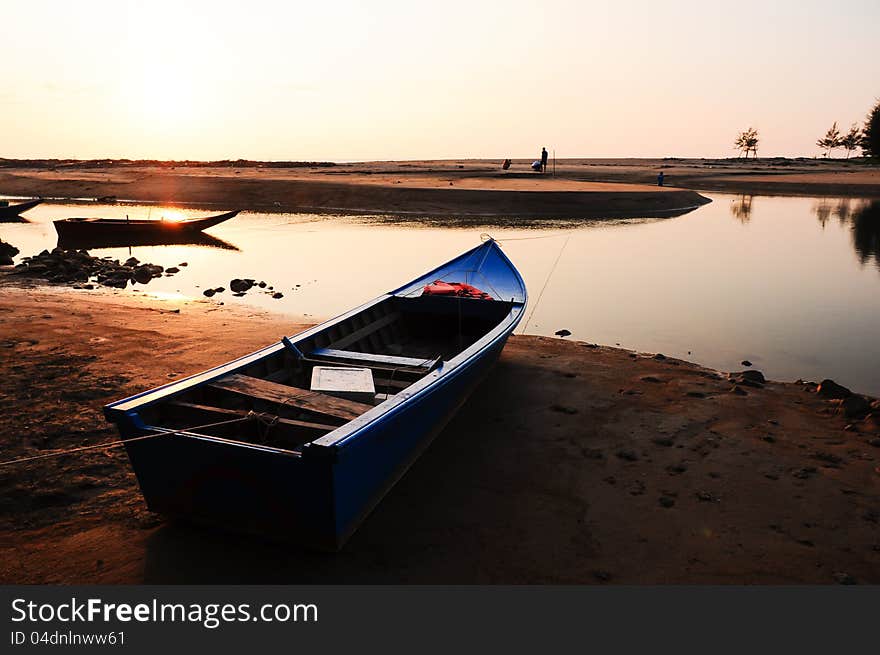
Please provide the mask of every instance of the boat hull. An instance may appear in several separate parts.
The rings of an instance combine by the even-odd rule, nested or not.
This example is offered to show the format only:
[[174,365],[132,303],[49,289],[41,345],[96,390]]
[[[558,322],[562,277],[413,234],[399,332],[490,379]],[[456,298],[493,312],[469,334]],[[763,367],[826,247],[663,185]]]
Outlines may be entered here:
[[[322,550],[338,550],[450,420],[494,365],[524,312],[527,295],[521,278],[494,242],[467,253],[403,287],[329,321],[222,366],[106,406],[105,413],[118,426],[148,506],[153,511],[227,529],[289,540]],[[267,439],[268,430],[256,439],[248,434],[248,423],[234,423],[222,434],[209,434],[209,421],[269,411],[279,418],[279,395],[288,399],[313,393],[289,377],[304,360],[343,353],[373,357],[380,387],[393,388],[385,378],[399,373],[397,390],[374,405],[355,403],[358,411],[319,436],[308,438],[292,449]],[[443,359],[426,357],[424,372],[415,372],[419,358],[381,355],[382,349],[360,352],[335,350],[322,344],[365,344],[398,319],[402,332],[392,336],[417,352],[406,336],[424,340],[422,353],[451,352]],[[422,285],[440,277],[450,278],[455,272],[470,284],[481,279],[506,301],[443,298],[422,295]],[[186,408],[183,425],[198,426],[181,429],[167,407]],[[241,408],[241,394],[257,403]],[[340,410],[325,406],[328,415]],[[272,380],[288,380],[286,386]]]
[[315,550],[337,551],[448,423],[475,388],[484,379],[499,356],[507,339],[506,335],[477,357],[455,370],[448,377],[396,413],[374,423],[350,444],[333,449],[306,449],[302,456],[283,455],[272,451],[213,440],[167,436],[135,441],[128,440],[146,433],[133,424],[119,426],[131,462],[149,510],[225,530],[250,533],[299,543]]
[[53,222],[60,241],[75,243],[86,243],[90,240],[97,240],[121,243],[126,241],[177,240],[198,234],[202,231],[228,220],[237,215],[236,211],[204,218],[179,221],[103,219],[61,219]]
[[16,204],[0,207],[0,219],[12,219],[17,217],[22,213],[34,207],[43,201],[39,199]]

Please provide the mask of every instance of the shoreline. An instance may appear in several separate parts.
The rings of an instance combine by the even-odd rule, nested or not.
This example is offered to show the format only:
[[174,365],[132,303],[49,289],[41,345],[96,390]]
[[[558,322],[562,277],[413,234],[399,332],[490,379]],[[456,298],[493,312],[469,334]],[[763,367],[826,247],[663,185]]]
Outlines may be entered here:
[[0,169],[0,191],[5,195],[82,199],[87,198],[121,198],[166,204],[221,205],[249,210],[276,212],[383,214],[436,217],[451,216],[476,219],[508,216],[519,218],[617,218],[659,213],[673,215],[684,213],[710,201],[694,191],[649,186],[581,182],[566,180],[505,178],[497,176],[449,180],[446,176],[416,177],[402,171],[387,179],[369,174],[356,174],[344,180],[326,175],[310,178],[298,169],[286,176],[275,169],[236,171],[244,175],[228,175],[228,170],[169,171],[162,169],[129,170],[107,174],[88,171],[67,171],[63,174],[34,171],[11,172]]
[[[700,584],[880,582],[880,472],[880,419],[846,419],[839,402],[821,399],[810,385],[770,381],[753,387],[697,364],[656,355],[546,337],[512,336],[495,370],[397,486],[389,493],[341,553],[327,557],[253,539],[169,523],[146,510],[124,451],[111,448],[6,470],[0,490],[0,579],[7,583],[374,582]],[[115,292],[82,292],[37,285],[30,290],[0,285],[0,344],[9,364],[0,383],[0,403],[6,417],[0,435],[8,457],[113,440],[117,435],[101,414],[102,404],[243,355],[304,327],[307,323],[253,309],[192,300],[162,301]]]
[[[880,198],[880,168],[861,162],[810,160],[579,159],[558,161],[555,175],[530,173],[526,160],[516,160],[507,172],[494,160],[432,160],[397,162],[364,162],[325,166],[293,165],[285,167],[255,162],[224,166],[120,163],[70,162],[53,168],[48,164],[0,168],[0,194],[21,197],[43,197],[86,202],[95,199],[210,207],[224,207],[267,212],[395,215],[430,218],[458,217],[462,220],[566,218],[598,219],[680,215],[709,202],[699,191],[754,195],[795,195]],[[667,185],[658,188],[656,179],[663,171]]]

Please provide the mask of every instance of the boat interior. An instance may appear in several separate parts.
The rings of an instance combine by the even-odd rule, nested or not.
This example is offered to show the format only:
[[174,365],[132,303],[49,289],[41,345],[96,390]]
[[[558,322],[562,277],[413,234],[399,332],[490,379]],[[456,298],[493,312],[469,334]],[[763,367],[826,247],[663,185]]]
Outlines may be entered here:
[[[302,446],[330,432],[398,394],[483,337],[510,313],[512,302],[424,295],[415,297],[390,296],[307,337],[285,342],[284,346],[227,375],[196,386],[140,410],[141,419],[150,426],[298,452]],[[357,401],[343,395],[311,390],[312,373],[315,366],[369,369],[375,391]]]

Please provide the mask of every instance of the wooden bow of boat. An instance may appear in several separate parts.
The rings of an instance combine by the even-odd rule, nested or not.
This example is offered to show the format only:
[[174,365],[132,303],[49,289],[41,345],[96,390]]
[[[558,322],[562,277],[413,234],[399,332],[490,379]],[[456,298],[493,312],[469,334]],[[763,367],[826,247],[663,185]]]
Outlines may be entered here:
[[0,206],[0,219],[7,218],[13,218],[18,216],[22,213],[29,210],[43,202],[41,198],[29,201],[4,206]]
[[[399,288],[331,320],[227,364],[106,406],[106,416],[117,424],[124,440],[155,433],[157,438],[127,442],[127,449],[148,505],[156,511],[232,528],[288,537],[319,548],[337,549],[436,435],[494,363],[525,310],[526,292],[522,278],[495,242],[489,241]],[[367,371],[376,389],[371,402],[360,402],[310,388],[315,367]],[[438,279],[469,284],[488,292],[494,300],[424,295],[423,287]]]

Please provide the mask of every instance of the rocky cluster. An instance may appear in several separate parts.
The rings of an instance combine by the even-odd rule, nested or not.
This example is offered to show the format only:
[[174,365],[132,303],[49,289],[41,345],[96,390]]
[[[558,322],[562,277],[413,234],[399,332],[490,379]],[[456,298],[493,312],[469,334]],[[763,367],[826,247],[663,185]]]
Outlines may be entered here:
[[[249,291],[255,287],[260,289],[274,298],[279,299],[284,297],[283,293],[279,291],[275,291],[273,286],[269,285],[264,281],[258,281],[249,278],[243,279],[235,278],[230,281],[229,288],[233,295],[239,297],[243,296]],[[202,294],[207,297],[211,297],[226,290],[223,286],[214,288],[205,289]]]
[[31,257],[25,257],[13,270],[13,274],[42,279],[55,283],[71,284],[88,289],[93,288],[93,283],[116,288],[125,288],[130,283],[147,284],[154,278],[165,275],[172,275],[180,270],[175,267],[165,269],[161,266],[142,262],[133,257],[121,263],[117,259],[92,257],[86,250],[64,250],[56,247],[50,252],[45,250]]

